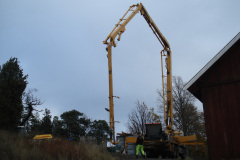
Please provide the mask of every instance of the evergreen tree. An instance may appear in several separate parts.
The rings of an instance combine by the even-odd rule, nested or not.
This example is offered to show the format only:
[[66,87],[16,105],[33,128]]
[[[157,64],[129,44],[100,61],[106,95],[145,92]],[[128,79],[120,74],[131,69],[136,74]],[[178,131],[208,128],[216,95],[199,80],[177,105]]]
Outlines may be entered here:
[[0,118],[1,116],[0,123],[0,129],[10,130],[14,130],[19,125],[23,109],[22,98],[25,89],[27,85],[27,78],[28,76],[23,74],[23,71],[19,65],[19,62],[17,58],[9,58],[11,59],[4,64],[3,64],[0,71]]
[[53,130],[52,132],[54,137],[68,137],[67,131],[63,128],[63,122],[61,119],[60,121],[58,116],[54,116],[52,125],[53,129]]
[[100,144],[102,142],[104,135],[104,134],[108,134],[109,132],[109,128],[108,123],[104,120],[93,120],[95,121],[91,122],[90,126],[90,130],[88,134],[90,136],[92,136],[96,138],[97,142],[97,144]]
[[52,134],[52,124],[51,117],[50,112],[51,114],[50,110],[46,109],[45,110],[44,116],[41,121],[41,127],[40,125],[41,131],[42,133],[47,134]]
[[38,112],[37,112],[31,116],[30,121],[30,131],[28,131],[32,133],[30,134],[39,134],[41,129],[40,130],[41,124],[40,116]]
[[69,137],[76,139],[74,140],[79,140],[80,136],[85,136],[87,132],[87,128],[88,128],[90,123],[90,119],[89,119],[82,113],[76,110],[72,110],[72,111],[65,112],[59,116],[62,118],[63,128],[66,132],[68,137],[65,138],[71,138]]

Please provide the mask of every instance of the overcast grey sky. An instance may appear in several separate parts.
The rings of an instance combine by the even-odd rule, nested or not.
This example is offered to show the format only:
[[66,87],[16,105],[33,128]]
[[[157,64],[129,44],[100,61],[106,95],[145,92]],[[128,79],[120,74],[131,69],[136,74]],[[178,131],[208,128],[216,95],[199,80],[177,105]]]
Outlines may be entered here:
[[[20,0],[0,0],[0,61],[1,65],[13,57],[18,58],[25,74],[29,74],[28,83],[28,88],[38,88],[37,96],[45,102],[39,109],[49,108],[53,116],[60,116],[63,112],[75,109],[86,114],[91,120],[100,119],[109,120],[109,114],[103,109],[108,107],[108,67],[106,47],[102,42],[131,5],[142,2],[150,15],[160,30],[169,42],[172,50],[172,59],[173,75],[181,76],[186,83],[240,31],[240,0],[183,0],[179,1],[147,0],[106,0],[102,1],[96,0]],[[128,119],[128,115],[135,106],[137,100],[145,102],[148,107],[157,107],[157,95],[156,90],[161,88],[161,69],[160,56],[161,46],[142,16],[138,13],[127,26],[126,30],[116,48],[113,48],[113,71],[114,95],[121,98],[114,100],[115,106],[115,120],[122,122],[116,125],[116,132],[127,131],[125,125]],[[197,102],[198,109],[202,111],[202,104]]]

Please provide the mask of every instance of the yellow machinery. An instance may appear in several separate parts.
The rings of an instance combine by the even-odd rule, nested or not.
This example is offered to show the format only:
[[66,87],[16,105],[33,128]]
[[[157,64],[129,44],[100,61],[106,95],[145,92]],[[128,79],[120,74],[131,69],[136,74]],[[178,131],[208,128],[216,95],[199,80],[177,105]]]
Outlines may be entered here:
[[[107,58],[108,56],[109,81],[109,109],[105,110],[108,110],[110,114],[109,119],[111,133],[110,140],[112,144],[116,144],[120,143],[115,141],[115,131],[114,110],[114,106],[113,97],[118,97],[113,95],[112,69],[112,46],[116,48],[115,38],[118,36],[117,40],[120,41],[121,35],[126,30],[125,27],[136,14],[140,12],[159,41],[163,48],[160,53],[161,53],[162,80],[163,95],[164,117],[164,121],[166,125],[166,137],[159,140],[155,139],[156,140],[144,140],[144,145],[145,149],[144,150],[162,155],[163,157],[167,155],[172,155],[173,157],[177,157],[177,155],[181,155],[182,158],[184,158],[184,152],[185,148],[184,145],[203,145],[203,143],[196,143],[196,135],[190,136],[178,136],[182,133],[173,132],[173,107],[172,84],[172,72],[171,51],[169,43],[159,30],[158,28],[146,10],[144,6],[140,3],[140,4],[130,6],[130,7],[103,42],[103,44],[107,45],[106,49],[108,53]],[[164,77],[167,77],[167,101],[165,101],[164,81]],[[125,143],[125,148],[128,143],[134,143],[137,139],[133,137],[129,137],[131,138],[126,138]],[[164,76],[163,71],[163,56],[166,56],[165,63],[166,61],[166,66],[167,76]],[[160,127],[155,124],[149,124],[148,127],[156,125],[155,127]],[[164,133],[161,135],[164,136]]]
[[32,139],[37,140],[50,139],[52,139],[52,135],[50,134],[46,134],[42,135],[38,135],[34,136],[34,138]]
[[[130,7],[127,11],[115,26],[114,28],[103,42],[103,43],[107,45],[108,58],[109,80],[109,104],[110,122],[109,120],[110,125],[110,129],[112,132],[111,138],[110,140],[112,144],[116,144],[119,143],[115,141],[115,129],[114,112],[114,108],[113,95],[112,71],[112,46],[116,47],[116,45],[115,38],[118,36],[117,40],[120,41],[121,36],[124,31],[126,30],[125,27],[134,16],[139,12],[141,13],[141,14],[144,18],[163,47],[161,51],[161,59],[162,61],[162,56],[166,56],[167,79],[167,99],[166,108],[165,105],[165,98],[164,101],[164,119],[166,124],[167,130],[167,134],[170,134],[172,132],[173,118],[173,113],[172,86],[172,74],[171,57],[171,53],[170,46],[168,42],[164,36],[162,34],[148,13],[142,3],[139,4],[130,6]],[[162,66],[162,80],[163,90],[164,88],[164,82],[163,67],[163,63]],[[131,14],[127,17],[128,13],[130,13]]]

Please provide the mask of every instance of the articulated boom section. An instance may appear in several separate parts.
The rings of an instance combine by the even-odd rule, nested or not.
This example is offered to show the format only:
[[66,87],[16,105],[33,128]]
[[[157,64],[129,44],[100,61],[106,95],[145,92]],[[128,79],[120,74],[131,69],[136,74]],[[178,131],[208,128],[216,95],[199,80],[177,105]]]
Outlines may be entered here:
[[[129,22],[138,12],[139,11],[141,10],[141,6],[138,4],[136,5],[132,5],[123,16],[115,26],[108,36],[107,37],[103,42],[104,44],[108,44],[109,46],[109,43],[111,43],[112,46],[116,47],[116,44],[115,39],[117,35],[119,36],[117,40],[120,41],[121,35],[126,29],[125,28],[125,27]],[[126,19],[125,17],[129,14],[127,13],[132,12]],[[109,42],[106,42],[109,40],[110,38],[110,42]]]
[[[172,131],[173,114],[172,109],[173,111],[172,102],[172,76],[171,57],[171,53],[170,46],[168,42],[164,36],[162,34],[154,22],[151,18],[144,6],[140,3],[140,4],[130,6],[126,13],[123,16],[115,26],[108,36],[107,37],[102,43],[107,45],[108,58],[109,78],[109,102],[110,124],[110,128],[112,132],[112,135],[110,139],[111,143],[116,144],[119,142],[115,142],[115,136],[114,113],[113,92],[112,71],[112,46],[116,47],[116,43],[115,40],[116,36],[118,36],[117,40],[120,41],[121,36],[124,31],[126,30],[125,27],[135,15],[139,12],[141,13],[141,14],[144,18],[163,47],[162,51],[161,52],[161,59],[163,55],[164,56],[167,56],[166,60],[167,66],[166,64],[167,70],[167,108],[166,112],[167,114],[165,118],[165,99],[163,100],[164,102],[164,117],[167,128],[167,133],[173,132]],[[163,86],[163,91],[164,89],[164,81],[163,70],[162,68]],[[128,15],[127,17],[128,13],[130,13],[129,16]]]
[[164,50],[170,50],[170,46],[167,40],[166,39],[162,34],[152,19],[145,8],[142,4],[140,4],[141,6],[141,11],[140,11],[142,16],[143,16],[146,21],[151,29],[152,29],[153,33],[154,33],[161,44],[163,46]]
[[[163,99],[164,111],[164,116],[165,122],[167,129],[167,133],[168,135],[171,131],[172,133],[173,117],[173,107],[172,102],[173,104],[172,95],[172,70],[171,53],[170,46],[168,42],[164,36],[162,34],[154,22],[151,18],[144,6],[141,3],[140,5],[142,6],[141,11],[140,11],[143,16],[151,29],[156,36],[159,41],[163,47],[163,49],[161,52],[161,58],[162,60],[162,56],[167,56],[166,60],[167,78],[167,110],[165,110],[165,96],[163,96],[164,100]],[[164,78],[165,76],[163,74],[163,65],[162,67],[162,79],[163,93],[164,91]],[[165,51],[168,54],[164,54]],[[165,113],[167,113],[167,118],[165,114]],[[163,64],[163,62],[160,63]],[[165,94],[164,92],[163,95]]]

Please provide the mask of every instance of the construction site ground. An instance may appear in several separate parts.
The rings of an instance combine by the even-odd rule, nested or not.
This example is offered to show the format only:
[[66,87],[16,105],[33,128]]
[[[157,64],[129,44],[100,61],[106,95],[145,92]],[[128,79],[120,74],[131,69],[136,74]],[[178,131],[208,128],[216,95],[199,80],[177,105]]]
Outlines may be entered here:
[[[142,157],[135,158],[137,157],[133,155],[127,155],[119,153],[111,153],[113,157],[117,159],[118,160],[134,160],[139,159],[143,160],[144,158]],[[150,160],[159,160],[163,158],[160,157],[158,158],[147,158],[144,159]],[[178,158],[174,158],[176,159],[163,159],[166,160],[178,160]]]

